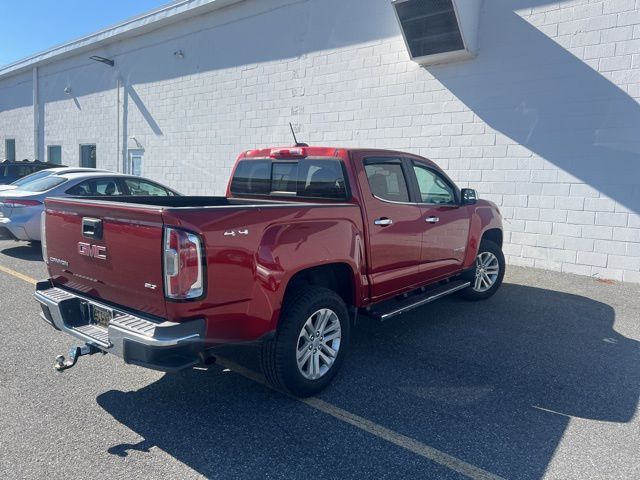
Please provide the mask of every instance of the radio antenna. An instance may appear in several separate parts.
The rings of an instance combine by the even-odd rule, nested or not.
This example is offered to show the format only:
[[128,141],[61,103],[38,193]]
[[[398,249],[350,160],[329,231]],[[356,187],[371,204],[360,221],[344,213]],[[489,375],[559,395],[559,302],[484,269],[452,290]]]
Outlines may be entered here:
[[309,145],[305,143],[299,143],[297,140],[295,132],[291,122],[289,122],[290,127],[294,140],[296,148],[297,147],[308,147]]

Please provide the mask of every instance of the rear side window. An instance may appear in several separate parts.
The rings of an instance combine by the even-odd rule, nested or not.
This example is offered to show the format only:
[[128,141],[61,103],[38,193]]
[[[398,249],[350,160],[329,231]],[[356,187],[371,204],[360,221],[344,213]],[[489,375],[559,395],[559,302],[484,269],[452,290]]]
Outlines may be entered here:
[[335,199],[343,200],[347,198],[347,193],[342,164],[339,160],[327,159],[302,159],[297,161],[245,160],[239,162],[231,183],[231,193],[242,195],[272,195]]
[[124,181],[128,190],[130,195],[139,196],[169,196],[173,194],[166,189],[154,183],[139,179],[125,178]]
[[12,171],[11,171],[9,166],[0,166],[0,179],[4,179],[15,178]]
[[0,166],[0,177],[7,178],[11,178],[16,179],[21,178],[34,172],[39,169],[33,166],[29,165],[7,165],[5,166]]
[[365,165],[365,169],[372,194],[381,199],[396,202],[409,202],[409,194],[405,177],[403,171],[401,162],[399,161],[380,162],[370,163]]
[[66,191],[67,194],[77,196],[110,196],[123,195],[120,183],[113,178],[103,178],[97,179],[87,180],[78,184]]

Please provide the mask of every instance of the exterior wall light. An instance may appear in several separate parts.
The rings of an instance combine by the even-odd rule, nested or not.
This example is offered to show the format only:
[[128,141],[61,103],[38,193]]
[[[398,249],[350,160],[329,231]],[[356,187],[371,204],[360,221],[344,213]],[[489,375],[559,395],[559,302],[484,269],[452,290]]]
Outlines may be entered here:
[[184,52],[182,50],[178,50],[173,53],[175,57],[180,59],[184,58]]
[[73,92],[72,91],[71,87],[67,86],[68,87],[65,87],[63,91],[66,95],[69,95]]

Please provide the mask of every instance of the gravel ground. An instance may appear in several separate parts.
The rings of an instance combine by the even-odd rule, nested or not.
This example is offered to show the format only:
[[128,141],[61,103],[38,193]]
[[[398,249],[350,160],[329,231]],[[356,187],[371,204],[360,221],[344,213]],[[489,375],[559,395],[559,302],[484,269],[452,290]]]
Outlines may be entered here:
[[[360,321],[353,334],[351,353],[333,385],[319,396],[322,400],[378,425],[501,477],[522,479],[547,478],[640,478],[640,420],[637,415],[640,390],[640,285],[604,283],[591,278],[511,267],[500,291],[491,300],[474,304],[450,297],[382,324]],[[53,370],[53,359],[75,342],[41,322],[30,283],[0,271],[0,362],[0,474],[2,478],[67,478],[88,475],[135,478],[364,478],[462,478],[457,473],[369,432],[276,392],[220,366],[169,375],[129,366],[109,355],[81,358],[77,366],[61,375]],[[37,280],[47,275],[37,247],[0,240],[0,265]],[[225,347],[222,355],[248,368],[256,370],[256,352],[254,347]]]

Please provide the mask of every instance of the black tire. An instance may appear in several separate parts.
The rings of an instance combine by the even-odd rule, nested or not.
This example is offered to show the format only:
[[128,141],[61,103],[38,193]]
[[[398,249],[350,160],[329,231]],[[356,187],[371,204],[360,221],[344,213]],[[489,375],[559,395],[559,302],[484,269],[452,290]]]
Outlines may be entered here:
[[474,301],[487,299],[494,295],[501,285],[505,274],[505,262],[504,255],[499,245],[492,241],[491,240],[483,239],[478,250],[477,258],[484,253],[489,253],[495,256],[498,262],[498,274],[493,284],[489,289],[482,291],[478,291],[475,287],[477,260],[475,268],[469,273],[468,278],[471,282],[471,286],[466,288],[461,291],[461,296],[468,300]]
[[[262,345],[260,359],[262,370],[268,382],[276,388],[290,394],[300,397],[308,397],[316,394],[328,386],[338,371],[344,359],[349,344],[350,328],[350,318],[344,302],[340,296],[330,289],[310,286],[288,295],[282,310],[279,326],[275,336],[264,341]],[[296,357],[299,336],[307,320],[320,309],[331,309],[336,315],[340,325],[341,337],[338,352],[333,363],[326,372],[320,378],[311,380],[305,377],[299,369]]]

